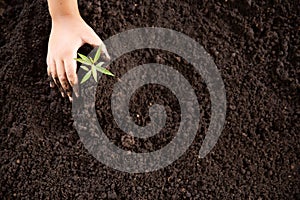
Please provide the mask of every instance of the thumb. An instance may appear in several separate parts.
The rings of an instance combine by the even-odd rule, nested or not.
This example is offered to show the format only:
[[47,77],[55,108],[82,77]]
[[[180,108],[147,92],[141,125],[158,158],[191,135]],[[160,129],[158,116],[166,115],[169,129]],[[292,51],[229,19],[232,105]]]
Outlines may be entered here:
[[108,53],[107,49],[105,45],[98,35],[92,30],[90,33],[91,34],[86,34],[86,36],[84,38],[84,42],[89,44],[93,46],[94,47],[101,47],[101,54],[104,54],[105,58],[103,58],[107,61],[109,61],[111,59],[109,54]]

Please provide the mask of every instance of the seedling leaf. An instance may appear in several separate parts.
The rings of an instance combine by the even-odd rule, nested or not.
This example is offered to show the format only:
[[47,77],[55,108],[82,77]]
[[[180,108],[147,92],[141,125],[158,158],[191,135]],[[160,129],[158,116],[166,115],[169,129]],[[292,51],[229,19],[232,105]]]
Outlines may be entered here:
[[102,67],[104,64],[104,62],[100,62],[95,66],[98,67]]
[[80,56],[82,60],[89,64],[92,64],[91,60],[89,58],[82,54],[78,53],[79,57]]
[[80,58],[74,58],[75,60],[81,63],[86,65],[90,65],[90,62],[87,62]]
[[81,83],[79,84],[81,84],[85,82],[90,78],[92,71],[90,71],[85,74],[85,75],[82,79]]
[[116,76],[108,70],[100,66],[99,64],[102,64],[100,63],[97,65],[96,66],[97,71],[98,71],[104,74],[112,76]]
[[95,63],[99,60],[101,52],[101,48],[100,45],[95,55],[94,59],[94,63]]
[[92,66],[92,74],[94,78],[94,79],[97,83],[97,74],[96,67],[94,66]]
[[89,57],[90,62],[93,64],[94,64],[94,62],[93,58]]
[[89,71],[89,68],[83,65],[80,66],[83,70],[88,71]]

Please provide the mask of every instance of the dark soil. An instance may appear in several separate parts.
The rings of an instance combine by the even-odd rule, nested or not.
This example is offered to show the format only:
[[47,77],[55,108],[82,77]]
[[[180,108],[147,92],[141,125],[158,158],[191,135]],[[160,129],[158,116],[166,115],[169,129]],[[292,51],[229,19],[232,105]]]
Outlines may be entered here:
[[[101,163],[91,156],[80,141],[79,137],[73,126],[70,103],[61,97],[57,90],[50,90],[47,78],[46,63],[47,45],[51,24],[45,0],[7,0],[0,2],[0,56],[0,79],[1,83],[0,92],[0,145],[0,199],[158,199],[300,199],[300,121],[299,93],[300,61],[299,37],[300,7],[299,1],[263,0],[182,1],[182,0],[131,1],[110,0],[80,1],[80,9],[83,17],[104,40],[115,34],[137,27],[160,27],[169,28],[183,33],[196,40],[212,55],[225,83],[228,106],[225,126],[216,146],[204,159],[198,159],[198,153],[210,120],[210,105],[209,94],[203,79],[184,60],[171,53],[147,49],[126,54],[112,64],[111,71],[120,76],[131,68],[140,64],[155,62],[169,65],[179,70],[189,81],[195,89],[201,109],[201,124],[197,136],[189,150],[173,164],[165,168],[151,173],[131,174],[114,170]],[[117,80],[104,76],[99,85],[96,104],[99,122],[109,138],[120,147],[138,152],[153,151],[167,144],[172,140],[180,121],[180,109],[175,97],[165,88],[155,85],[149,85],[142,88],[132,98],[130,109],[133,117],[137,124],[144,125],[149,121],[147,104],[154,103],[165,105],[168,115],[166,127],[156,136],[147,140],[137,140],[119,130],[113,120],[109,101],[113,83]]]

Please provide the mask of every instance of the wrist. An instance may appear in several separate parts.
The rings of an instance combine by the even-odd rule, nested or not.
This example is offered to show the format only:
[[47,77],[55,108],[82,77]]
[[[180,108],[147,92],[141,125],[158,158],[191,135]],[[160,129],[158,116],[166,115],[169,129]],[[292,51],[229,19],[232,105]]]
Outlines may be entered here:
[[81,21],[83,20],[79,13],[78,14],[74,13],[70,14],[63,14],[52,16],[51,15],[52,21],[52,23],[56,23],[72,20]]
[[48,0],[48,4],[49,10],[52,20],[56,21],[57,20],[68,17],[76,18],[80,17],[79,9],[78,8],[78,4],[77,0]]

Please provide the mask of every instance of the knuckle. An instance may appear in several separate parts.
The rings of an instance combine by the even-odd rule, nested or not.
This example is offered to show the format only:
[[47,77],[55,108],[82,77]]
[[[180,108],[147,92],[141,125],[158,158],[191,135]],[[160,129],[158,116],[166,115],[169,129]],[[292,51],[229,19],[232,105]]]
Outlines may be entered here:
[[69,72],[68,74],[67,72],[67,76],[69,80],[73,80],[75,78],[74,74]]
[[62,60],[67,57],[71,57],[69,56],[72,55],[72,51],[68,49],[64,49],[66,50],[62,50],[59,55],[60,55],[59,58],[60,59]]
[[65,75],[59,74],[58,77],[60,81],[61,82],[65,82],[66,80],[66,79]]
[[77,77],[76,76],[72,78],[69,78],[69,82],[72,87],[76,85],[78,81],[77,82]]
[[46,62],[47,66],[51,66],[54,65],[54,61],[48,56],[47,55]]
[[54,71],[49,70],[51,71],[49,72],[53,78],[57,78],[57,73]]
[[46,63],[49,67],[50,63],[50,59],[51,60],[49,56],[50,55],[47,55],[46,59]]
[[69,79],[69,82],[71,86],[74,86],[74,80],[73,79]]
[[53,65],[54,67],[54,62],[50,61],[45,62],[47,63],[47,66],[51,68]]
[[51,78],[56,78],[57,76],[56,71],[52,70],[49,66],[47,71],[49,76],[53,77]]

